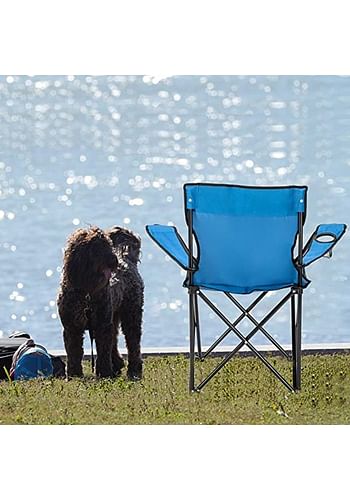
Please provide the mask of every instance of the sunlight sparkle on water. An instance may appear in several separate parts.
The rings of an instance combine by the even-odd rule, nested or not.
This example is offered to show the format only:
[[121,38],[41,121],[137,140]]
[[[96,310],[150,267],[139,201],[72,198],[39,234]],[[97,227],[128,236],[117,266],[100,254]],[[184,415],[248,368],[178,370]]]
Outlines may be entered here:
[[[26,317],[26,329],[45,345],[62,349],[62,330],[56,314],[56,294],[62,269],[62,249],[69,234],[79,226],[96,225],[103,227],[123,224],[142,235],[142,255],[140,269],[146,286],[144,345],[183,345],[187,331],[187,304],[181,284],[186,274],[166,259],[145,234],[144,225],[154,223],[176,225],[182,237],[186,235],[182,202],[182,187],[185,182],[217,182],[253,185],[308,184],[310,193],[306,231],[319,223],[334,221],[344,222],[349,211],[350,119],[350,77],[266,76],[222,76],[218,75],[174,76],[161,74],[142,76],[128,75],[0,76],[0,223],[1,227],[0,260],[5,271],[0,289],[0,303],[3,309],[1,331],[7,333],[21,326],[21,318]],[[307,305],[315,311],[314,323],[306,326],[307,340],[343,339],[348,335],[347,318],[350,277],[347,264],[348,244],[345,237],[329,267],[325,264],[319,276],[315,267],[315,293],[310,292]],[[331,334],[322,318],[326,303],[336,304],[339,309]],[[281,329],[276,332],[284,343],[287,339],[283,335],[287,321],[282,314]],[[209,337],[214,332],[207,314],[203,312],[205,322],[209,323]],[[326,289],[326,293],[320,306],[320,291]]]

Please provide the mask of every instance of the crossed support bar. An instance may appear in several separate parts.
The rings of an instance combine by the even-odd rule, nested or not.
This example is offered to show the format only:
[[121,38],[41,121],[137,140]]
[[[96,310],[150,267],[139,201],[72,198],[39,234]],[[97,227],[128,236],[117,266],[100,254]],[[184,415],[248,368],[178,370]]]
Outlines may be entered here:
[[[191,392],[201,390],[245,344],[281,382],[290,391],[299,390],[301,385],[301,329],[302,287],[293,287],[259,323],[249,312],[265,297],[268,292],[261,293],[246,309],[229,292],[224,292],[229,299],[242,313],[234,322],[230,321],[198,287],[189,286],[190,339],[190,367],[189,388]],[[292,357],[293,367],[293,387],[253,345],[250,340],[258,331],[262,332],[265,336],[288,360],[292,359],[285,350],[266,330],[264,326],[283,306],[290,298],[291,302]],[[222,360],[199,384],[195,386],[195,342],[197,338],[197,351],[199,359],[203,361],[226,337],[231,331],[240,339],[240,343],[229,353]],[[217,340],[202,354],[200,335],[198,297],[202,299],[219,318],[226,324],[227,328]],[[255,326],[246,337],[238,330],[237,326],[244,318],[248,318]],[[297,309],[294,301],[297,294]]]

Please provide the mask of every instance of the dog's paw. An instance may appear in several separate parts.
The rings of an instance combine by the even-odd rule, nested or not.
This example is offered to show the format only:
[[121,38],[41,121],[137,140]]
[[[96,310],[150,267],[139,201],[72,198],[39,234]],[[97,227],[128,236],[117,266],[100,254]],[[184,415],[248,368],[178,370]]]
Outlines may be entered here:
[[113,376],[113,372],[112,363],[110,362],[106,362],[104,359],[97,357],[96,362],[96,378],[112,378]]
[[96,373],[96,377],[97,379],[108,378],[113,378],[114,375],[113,374],[112,370],[105,371],[101,372],[101,371]]
[[142,380],[142,372],[129,372],[128,370],[127,376],[130,381],[138,381]]
[[115,357],[112,361],[113,376],[116,377],[120,376],[125,365],[123,358],[119,357]]
[[142,379],[142,360],[140,360],[140,361],[134,364],[128,366],[127,375],[128,379],[132,381],[138,381]]
[[67,369],[66,378],[67,381],[75,378],[81,378],[83,377],[83,373],[82,369],[77,369],[73,370],[68,370]]
[[120,377],[122,374],[122,370],[120,369],[116,369],[118,370],[113,370],[113,377],[116,378]]

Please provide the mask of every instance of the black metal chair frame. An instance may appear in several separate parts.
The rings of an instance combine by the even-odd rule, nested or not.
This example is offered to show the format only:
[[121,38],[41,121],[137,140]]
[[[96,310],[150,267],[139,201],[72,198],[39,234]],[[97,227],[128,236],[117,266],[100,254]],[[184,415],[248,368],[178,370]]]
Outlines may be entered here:
[[[280,381],[289,391],[296,391],[301,389],[301,348],[303,280],[303,254],[306,248],[303,251],[303,213],[298,211],[298,228],[297,232],[298,250],[295,262],[298,272],[298,284],[291,287],[288,292],[262,320],[258,321],[252,316],[251,312],[266,295],[268,291],[263,292],[246,308],[242,306],[232,293],[222,292],[242,313],[233,322],[224,315],[199,287],[193,284],[193,274],[196,270],[196,260],[193,254],[194,248],[193,215],[193,209],[186,209],[188,229],[188,241],[189,263],[185,285],[188,289],[189,297],[190,352],[189,392],[200,391],[233,357],[243,346],[247,346]],[[205,304],[226,324],[227,328],[222,334],[206,351],[202,353],[200,328],[198,298],[202,299]],[[254,346],[250,341],[259,330],[287,359],[292,360],[293,372],[293,381],[291,385],[262,354]],[[268,333],[264,326],[290,299],[291,303],[291,323],[292,345],[292,356]],[[197,356],[202,362],[232,331],[240,341],[238,345],[221,360],[218,364],[203,380],[196,384],[195,375],[196,341],[197,339]],[[255,327],[245,337],[237,327],[244,318],[248,318]]]

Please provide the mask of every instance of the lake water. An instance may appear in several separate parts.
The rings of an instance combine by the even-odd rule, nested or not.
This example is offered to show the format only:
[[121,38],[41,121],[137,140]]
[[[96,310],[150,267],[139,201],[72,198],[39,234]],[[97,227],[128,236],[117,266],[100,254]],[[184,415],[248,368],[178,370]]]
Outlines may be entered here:
[[[55,302],[62,262],[62,249],[68,234],[78,227],[93,223],[104,228],[116,224],[131,228],[142,236],[142,259],[141,270],[145,283],[144,346],[182,346],[188,343],[187,294],[182,285],[184,274],[145,234],[144,226],[149,223],[174,223],[186,237],[183,214],[182,185],[186,182],[204,181],[260,185],[307,184],[309,188],[308,209],[305,237],[309,236],[318,223],[348,222],[350,207],[350,77],[324,76],[174,76],[165,78],[133,76],[1,76],[0,84],[0,335],[6,335],[16,329],[26,330],[39,342],[53,349],[63,348],[62,335]],[[347,234],[335,250],[333,259],[321,259],[308,270],[312,283],[304,293],[304,343],[349,342],[350,305],[349,240]],[[283,343],[289,343],[289,308],[283,310],[267,328]],[[204,344],[211,342],[224,328],[210,312],[202,309]],[[261,317],[279,293],[269,298],[257,317]],[[242,331],[247,332],[250,325],[242,322]],[[243,297],[243,303],[247,304],[251,297]],[[235,311],[224,310],[233,318]],[[257,336],[257,344],[264,340]]]

